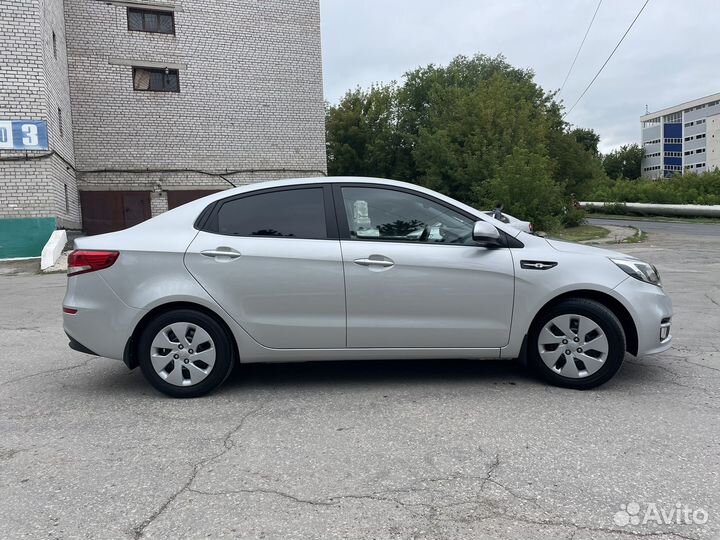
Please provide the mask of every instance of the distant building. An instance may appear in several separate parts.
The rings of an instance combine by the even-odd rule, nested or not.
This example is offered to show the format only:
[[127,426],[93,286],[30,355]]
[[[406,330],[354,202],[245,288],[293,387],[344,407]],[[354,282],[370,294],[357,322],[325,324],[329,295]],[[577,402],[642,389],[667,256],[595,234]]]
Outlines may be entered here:
[[645,177],[660,178],[688,172],[699,173],[718,168],[720,164],[720,93],[719,93],[641,116],[641,135],[642,145],[645,150],[645,156],[642,162],[642,173]]
[[278,3],[253,0],[0,0],[0,31],[4,41],[0,53],[0,258],[35,255],[53,228],[83,229],[89,235],[124,228],[205,194],[231,187],[221,175],[238,185],[265,179],[323,175],[326,171],[319,0],[284,0]]

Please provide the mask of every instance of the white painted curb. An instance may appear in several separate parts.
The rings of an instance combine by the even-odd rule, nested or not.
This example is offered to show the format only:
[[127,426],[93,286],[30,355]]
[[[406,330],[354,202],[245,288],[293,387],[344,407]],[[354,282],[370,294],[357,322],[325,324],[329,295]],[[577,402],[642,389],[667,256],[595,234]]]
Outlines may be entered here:
[[40,268],[43,270],[52,267],[59,258],[67,241],[66,230],[55,230],[42,250],[41,257]]

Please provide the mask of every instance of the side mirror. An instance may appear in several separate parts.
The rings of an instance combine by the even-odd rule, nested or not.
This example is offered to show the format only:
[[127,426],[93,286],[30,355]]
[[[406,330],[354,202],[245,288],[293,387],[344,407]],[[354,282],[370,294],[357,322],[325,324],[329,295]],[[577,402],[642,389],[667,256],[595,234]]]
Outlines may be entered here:
[[472,236],[474,241],[481,244],[487,244],[494,245],[499,243],[500,233],[493,225],[484,221],[476,221],[473,228],[473,232]]

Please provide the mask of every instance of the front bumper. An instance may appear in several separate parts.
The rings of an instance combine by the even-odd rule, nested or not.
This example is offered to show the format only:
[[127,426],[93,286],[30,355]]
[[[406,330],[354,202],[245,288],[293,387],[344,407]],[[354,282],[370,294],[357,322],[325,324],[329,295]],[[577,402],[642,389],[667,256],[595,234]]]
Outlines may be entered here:
[[638,335],[638,357],[662,352],[669,349],[672,341],[671,326],[673,313],[671,300],[660,287],[642,282],[636,279],[629,277],[614,289],[623,299],[634,320]]

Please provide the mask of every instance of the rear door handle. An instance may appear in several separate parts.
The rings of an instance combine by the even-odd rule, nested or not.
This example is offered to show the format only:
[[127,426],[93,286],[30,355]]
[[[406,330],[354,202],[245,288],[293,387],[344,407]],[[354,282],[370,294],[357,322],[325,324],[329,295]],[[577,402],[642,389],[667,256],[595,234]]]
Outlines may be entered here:
[[389,260],[377,259],[363,258],[354,260],[354,263],[361,266],[365,266],[372,267],[372,266],[379,267],[389,267],[394,266],[394,262]]
[[218,248],[214,250],[204,250],[200,252],[203,256],[210,257],[225,257],[231,259],[235,259],[241,256],[241,253],[233,249],[229,248]]

